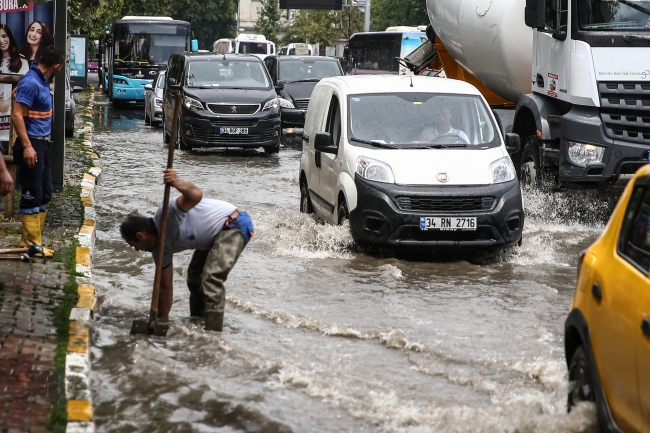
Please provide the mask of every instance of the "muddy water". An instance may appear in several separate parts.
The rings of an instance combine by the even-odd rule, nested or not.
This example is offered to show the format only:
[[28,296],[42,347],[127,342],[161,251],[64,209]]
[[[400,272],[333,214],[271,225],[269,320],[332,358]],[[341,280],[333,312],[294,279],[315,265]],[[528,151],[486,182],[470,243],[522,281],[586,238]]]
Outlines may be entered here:
[[379,258],[356,249],[346,228],[320,225],[298,212],[299,192],[297,180],[301,143],[286,139],[279,155],[267,156],[257,151],[176,153],[175,166],[182,177],[202,187],[206,196],[227,200],[251,212],[259,235],[249,244],[229,279],[224,333],[203,332],[201,323],[189,320],[188,295],[184,280],[190,253],[175,255],[173,323],[166,339],[128,336],[132,319],[148,313],[154,269],[150,255],[129,249],[119,236],[118,223],[132,211],[151,216],[162,198],[161,170],[167,159],[160,128],[145,127],[141,110],[112,112],[108,105],[97,105],[95,143],[105,169],[98,193],[98,235],[93,278],[101,293],[99,319],[94,325],[93,394],[97,424],[101,432],[539,432],[577,432],[592,430],[596,410],[588,404],[566,414],[567,373],[563,357],[563,325],[574,289],[576,256],[602,231],[609,206],[595,198],[596,205],[582,206],[573,197],[526,194],[526,207],[531,216],[526,222],[524,246],[505,251],[466,258],[441,257]]

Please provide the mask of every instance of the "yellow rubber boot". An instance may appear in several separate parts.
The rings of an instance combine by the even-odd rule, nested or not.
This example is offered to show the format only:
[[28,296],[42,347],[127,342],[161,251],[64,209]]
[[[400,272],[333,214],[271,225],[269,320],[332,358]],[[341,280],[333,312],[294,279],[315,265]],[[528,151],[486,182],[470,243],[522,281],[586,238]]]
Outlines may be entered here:
[[[45,220],[47,215],[47,211],[42,211],[38,213],[40,225],[40,232],[39,232],[42,236]],[[43,247],[45,253],[45,257],[53,257],[54,251],[54,250],[47,248]],[[40,257],[40,254],[36,255]]]
[[18,247],[28,247],[33,244],[28,240],[30,240],[41,245],[41,226],[39,216],[38,214],[22,214],[21,221],[22,219],[21,232],[21,239]]

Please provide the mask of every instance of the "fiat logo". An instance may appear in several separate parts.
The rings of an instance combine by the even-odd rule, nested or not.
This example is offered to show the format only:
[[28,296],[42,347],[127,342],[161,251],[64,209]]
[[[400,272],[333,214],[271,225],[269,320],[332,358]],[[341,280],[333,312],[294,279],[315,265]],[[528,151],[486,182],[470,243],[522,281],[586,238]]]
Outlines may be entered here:
[[446,183],[448,180],[448,176],[446,172],[441,172],[437,174],[437,180],[442,183]]

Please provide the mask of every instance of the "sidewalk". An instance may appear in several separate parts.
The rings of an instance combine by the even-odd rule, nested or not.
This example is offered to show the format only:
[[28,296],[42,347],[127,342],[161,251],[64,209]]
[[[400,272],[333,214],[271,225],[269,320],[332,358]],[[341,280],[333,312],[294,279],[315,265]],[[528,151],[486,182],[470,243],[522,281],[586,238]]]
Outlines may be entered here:
[[[66,399],[65,378],[66,355],[69,350],[70,312],[77,302],[77,235],[84,220],[81,184],[85,171],[92,162],[83,144],[83,129],[66,141],[65,181],[64,190],[55,194],[49,206],[42,240],[44,245],[56,250],[54,258],[44,263],[41,258],[29,263],[13,260],[0,260],[0,432],[32,432],[65,431],[68,418],[69,404]],[[20,227],[0,220],[0,248],[16,247],[20,238]],[[91,92],[77,93],[77,114],[74,125],[80,129],[90,118],[86,110]]]

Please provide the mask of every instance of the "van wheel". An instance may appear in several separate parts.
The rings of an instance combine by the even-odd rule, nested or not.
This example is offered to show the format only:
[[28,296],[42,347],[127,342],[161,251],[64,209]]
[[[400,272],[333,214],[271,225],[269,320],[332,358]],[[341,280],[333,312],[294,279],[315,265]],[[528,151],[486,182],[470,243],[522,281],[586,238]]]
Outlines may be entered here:
[[568,411],[578,403],[588,401],[595,402],[595,390],[592,381],[592,376],[587,358],[583,346],[579,346],[574,352],[570,363],[569,372],[569,376],[570,388],[568,396]]
[[273,146],[268,147],[264,147],[264,152],[267,154],[271,154],[278,153],[280,149],[280,139],[278,139],[277,144]]
[[182,140],[181,130],[180,119],[179,119],[177,128],[176,141],[176,149],[182,150],[184,151],[188,151],[192,150],[192,148],[184,143],[183,138]]
[[338,208],[338,224],[341,225],[347,220],[349,220],[349,214],[347,206],[345,202],[346,201],[341,201]]
[[306,181],[301,183],[300,192],[301,190],[300,209],[301,213],[305,213],[310,214],[314,213],[313,206],[309,195],[309,191],[308,186]]
[[[167,134],[166,124],[164,120],[163,120],[163,142],[166,144],[168,144],[170,140],[170,137],[168,133]],[[163,114],[163,119],[164,119],[164,115]]]

